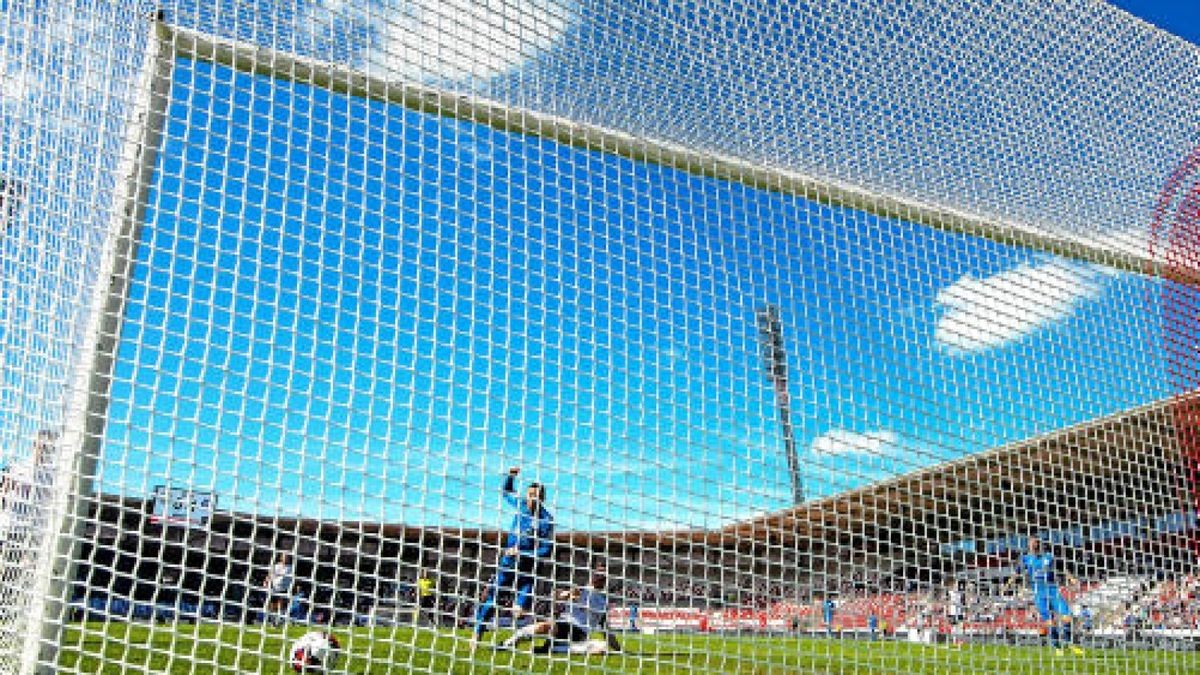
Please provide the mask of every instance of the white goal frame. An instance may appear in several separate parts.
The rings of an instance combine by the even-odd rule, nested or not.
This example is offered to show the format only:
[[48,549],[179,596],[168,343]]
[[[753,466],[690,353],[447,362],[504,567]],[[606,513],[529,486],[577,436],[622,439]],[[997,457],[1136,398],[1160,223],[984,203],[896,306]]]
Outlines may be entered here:
[[51,672],[69,613],[68,601],[92,501],[93,481],[104,436],[113,368],[137,257],[137,250],[164,131],[175,63],[181,59],[214,64],[239,72],[309,85],[344,95],[401,106],[414,111],[477,123],[493,129],[528,136],[755,188],[923,225],[1117,269],[1193,283],[1197,281],[1141,252],[1115,251],[1072,238],[1050,235],[1034,225],[1009,222],[864,189],[838,180],[755,164],[738,158],[689,149],[658,140],[510,106],[473,95],[465,95],[419,83],[389,81],[338,64],[323,62],[172,26],[155,17],[150,20],[148,42],[118,166],[119,189],[103,246],[97,286],[90,300],[87,329],[71,392],[62,441],[64,449],[75,449],[74,464],[59,471],[71,471],[67,499],[58,499],[50,526],[61,535],[45,544],[34,597],[42,604],[31,609],[26,640],[20,658],[23,672]]

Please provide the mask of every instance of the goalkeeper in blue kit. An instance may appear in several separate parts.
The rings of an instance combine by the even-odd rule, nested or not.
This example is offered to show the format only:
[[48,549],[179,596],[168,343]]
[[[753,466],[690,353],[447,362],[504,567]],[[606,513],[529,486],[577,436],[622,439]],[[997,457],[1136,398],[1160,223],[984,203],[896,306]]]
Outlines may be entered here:
[[514,481],[521,470],[514,468],[509,470],[502,488],[505,503],[514,508],[515,512],[499,562],[494,581],[476,612],[472,646],[476,645],[479,639],[486,630],[493,615],[498,594],[502,591],[511,588],[515,589],[514,610],[515,619],[531,611],[533,592],[539,562],[553,556],[554,519],[545,506],[546,492],[545,486],[537,482],[529,484],[523,500],[517,497]]
[[[1074,654],[1082,654],[1083,650],[1074,644],[1072,636],[1072,617],[1070,607],[1060,591],[1055,569],[1056,563],[1053,553],[1042,548],[1041,541],[1036,537],[1030,537],[1028,544],[1028,553],[1020,557],[1018,576],[1011,578],[1005,587],[1009,588],[1023,577],[1028,579],[1033,593],[1033,601],[1041,619],[1045,623],[1050,644],[1061,654],[1064,646],[1068,646]],[[1078,581],[1069,574],[1065,576],[1069,584],[1077,585]]]

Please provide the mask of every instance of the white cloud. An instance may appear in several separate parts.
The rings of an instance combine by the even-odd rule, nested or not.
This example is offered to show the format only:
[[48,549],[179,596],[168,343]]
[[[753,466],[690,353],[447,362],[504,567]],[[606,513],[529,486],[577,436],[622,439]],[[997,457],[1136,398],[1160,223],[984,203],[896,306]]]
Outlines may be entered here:
[[378,43],[366,59],[368,71],[393,77],[424,81],[455,81],[488,79],[516,70],[551,47],[561,38],[573,19],[571,12],[549,0],[411,0],[394,4],[395,10],[373,20]]
[[894,451],[898,445],[898,437],[896,433],[891,431],[881,430],[866,432],[857,432],[841,429],[834,429],[814,439],[810,447],[811,451],[817,455],[838,455],[857,454],[882,455]]
[[[123,121],[123,113],[115,110],[125,98],[126,88],[140,65],[141,55],[135,51],[121,51],[118,57],[110,51],[111,45],[128,43],[129,35],[113,28],[104,17],[99,20],[85,13],[67,20],[57,20],[54,15],[37,17],[36,29],[21,30],[10,42],[0,42],[0,111],[10,118],[30,121],[53,134],[86,130],[96,133],[102,117],[108,116],[113,124]],[[95,135],[88,137],[89,152],[95,149]],[[94,48],[81,49],[86,44]]]
[[326,58],[348,58],[355,67],[382,78],[437,83],[488,80],[520,69],[557,43],[577,18],[576,0],[377,0],[373,2],[351,2],[347,0],[314,0],[295,14],[293,28],[299,49]]
[[0,80],[0,104],[16,104],[25,100],[33,90],[34,82],[30,74],[22,68],[12,66],[3,69],[3,80]]
[[980,351],[1008,344],[1066,317],[1084,300],[1098,295],[1103,289],[1102,274],[1090,266],[1053,261],[1035,265],[1026,265],[986,278],[965,276],[938,294],[937,304],[945,310],[937,323],[935,337],[937,343],[953,351],[969,352]]
[[315,46],[327,47],[334,42],[345,42],[354,39],[354,27],[360,27],[368,23],[367,7],[358,8],[342,0],[317,0],[297,12],[293,18],[293,30],[301,46],[308,48]]
[[30,56],[28,48],[22,50],[21,45],[26,45],[31,38],[31,31],[13,27],[13,35],[7,35],[0,30],[0,106],[4,106],[11,114],[13,108],[22,104],[34,93],[37,81],[28,62]]

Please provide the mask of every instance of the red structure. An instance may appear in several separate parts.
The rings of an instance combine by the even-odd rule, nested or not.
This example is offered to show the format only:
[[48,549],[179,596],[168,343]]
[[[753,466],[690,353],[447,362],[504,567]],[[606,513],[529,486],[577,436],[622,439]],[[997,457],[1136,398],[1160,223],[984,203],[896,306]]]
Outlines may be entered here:
[[[1150,257],[1161,266],[1161,275],[1167,279],[1161,286],[1161,302],[1163,352],[1172,390],[1178,398],[1172,409],[1179,446],[1184,457],[1186,500],[1195,510],[1200,511],[1200,400],[1190,395],[1200,389],[1200,147],[1196,149],[1168,178],[1156,206],[1150,236]],[[1200,537],[1193,537],[1193,550],[1200,556]]]

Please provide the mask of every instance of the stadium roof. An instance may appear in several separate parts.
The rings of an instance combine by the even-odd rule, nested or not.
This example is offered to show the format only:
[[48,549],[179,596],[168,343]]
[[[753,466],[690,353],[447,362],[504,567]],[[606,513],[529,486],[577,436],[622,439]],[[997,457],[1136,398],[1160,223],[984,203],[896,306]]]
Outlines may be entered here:
[[575,533],[567,536],[578,544],[604,539],[648,545],[703,543],[723,546],[760,543],[816,546],[849,538],[910,541],[915,537],[944,542],[966,538],[991,537],[1183,510],[1187,492],[1178,431],[1183,426],[1200,426],[1188,420],[1200,420],[1200,393],[1160,401],[935,466],[768,515],[716,529],[667,532]]
[[1187,491],[1178,430],[1200,417],[1200,394],[1164,400],[942,464],[777,513],[729,526],[720,531],[720,538],[790,540],[799,537],[826,540],[831,534],[866,529],[886,529],[901,526],[897,519],[935,527],[953,537],[983,537],[1061,527],[1182,509]]

